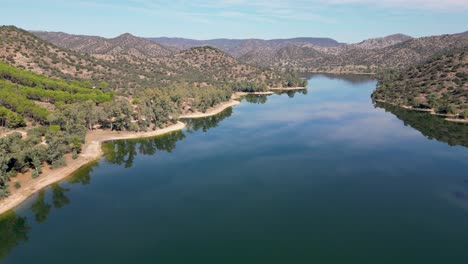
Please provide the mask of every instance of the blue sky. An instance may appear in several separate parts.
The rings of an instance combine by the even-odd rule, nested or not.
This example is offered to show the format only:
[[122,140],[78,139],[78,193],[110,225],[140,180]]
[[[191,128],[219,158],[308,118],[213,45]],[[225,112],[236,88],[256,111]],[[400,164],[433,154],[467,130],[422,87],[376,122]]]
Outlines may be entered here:
[[165,36],[201,39],[222,38],[284,38],[304,36],[311,37],[330,37],[342,42],[358,42],[366,38],[383,36],[395,33],[404,33],[415,37],[449,33],[456,33],[468,30],[468,0],[293,0],[216,0],[194,1],[178,0],[165,1],[153,0],[68,0],[0,0],[1,15],[0,24],[13,25],[30,30],[61,31],[76,34],[98,35],[108,37],[114,37],[122,33],[128,32],[138,36],[150,37]]

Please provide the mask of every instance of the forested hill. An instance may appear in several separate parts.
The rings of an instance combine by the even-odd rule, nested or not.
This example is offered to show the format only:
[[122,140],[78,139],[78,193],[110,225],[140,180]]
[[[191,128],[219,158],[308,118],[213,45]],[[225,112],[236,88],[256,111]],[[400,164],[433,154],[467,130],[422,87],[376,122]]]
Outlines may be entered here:
[[[27,128],[27,136],[17,133],[0,136],[0,198],[9,194],[9,184],[12,176],[32,170],[32,178],[39,177],[43,166],[59,167],[66,165],[65,154],[70,153],[73,158],[77,158],[85,141],[86,131],[97,128],[121,131],[143,131],[152,130],[175,123],[180,114],[195,111],[204,111],[220,103],[230,100],[232,92],[247,89],[256,90],[266,88],[249,82],[229,83],[215,86],[209,84],[197,85],[185,82],[169,84],[161,88],[144,88],[134,90],[131,95],[123,96],[110,91],[107,83],[103,81],[97,86],[93,86],[90,81],[68,81],[52,78],[25,70],[16,68],[0,61],[0,132],[7,129]],[[190,52],[199,52],[197,49]],[[200,65],[199,67],[211,67]]]
[[376,91],[371,95],[374,100],[381,101],[397,105],[423,109],[432,109],[437,113],[457,115],[464,118],[468,118],[468,47],[462,50],[445,53],[438,55],[424,63],[409,67],[403,70],[389,70],[379,76],[379,80]]
[[[0,198],[9,195],[11,180],[17,173],[32,172],[32,177],[37,178],[45,165],[54,168],[66,165],[67,157],[77,158],[85,141],[88,130],[103,129],[122,131],[147,131],[167,126],[176,122],[179,115],[196,111],[204,112],[209,108],[231,99],[232,93],[238,91],[265,91],[270,87],[293,86],[304,86],[305,82],[289,72],[282,73],[239,63],[236,59],[215,48],[209,47],[201,47],[154,57],[142,58],[138,53],[112,52],[108,54],[83,54],[63,48],[59,48],[23,30],[11,27],[0,27],[0,133]],[[3,134],[5,129],[13,130],[11,134]],[[14,133],[17,128],[22,128],[23,133]],[[131,36],[124,36],[129,42],[133,41]],[[19,182],[14,188],[20,188]]]
[[[115,45],[107,49],[105,47],[108,43],[104,41],[102,50],[95,47],[100,44],[93,41],[92,49],[77,50],[85,53],[70,50],[65,47],[60,48],[28,32],[12,26],[0,27],[0,60],[5,61],[18,68],[26,69],[52,77],[57,77],[67,80],[88,80],[95,86],[104,81],[115,91],[122,94],[131,94],[138,90],[155,87],[167,87],[177,83],[188,83],[194,85],[236,85],[241,82],[248,86],[257,86],[274,87],[286,85],[293,79],[291,75],[243,64],[221,51],[211,48],[202,48],[179,52],[166,51],[156,52],[158,44],[126,34],[118,38],[109,45]],[[300,80],[295,78],[295,83]]]
[[118,114],[111,114],[117,106],[113,93],[107,91],[106,85],[92,89],[88,81],[80,82],[76,81],[70,82],[51,78],[28,71],[14,68],[0,61],[0,130],[7,128],[13,129],[21,127],[28,127],[27,138],[18,133],[13,133],[0,138],[0,197],[8,195],[10,179],[18,173],[22,173],[32,169],[33,179],[41,174],[42,168],[46,163],[55,168],[65,165],[65,153],[73,153],[74,158],[78,155],[84,142],[87,129],[99,124],[104,127],[115,122],[112,116],[122,116]]

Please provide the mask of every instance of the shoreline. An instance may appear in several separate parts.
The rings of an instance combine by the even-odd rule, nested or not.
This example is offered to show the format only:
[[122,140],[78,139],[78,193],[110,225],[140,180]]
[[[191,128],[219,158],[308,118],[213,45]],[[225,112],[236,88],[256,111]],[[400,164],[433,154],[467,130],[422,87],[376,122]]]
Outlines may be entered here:
[[269,90],[278,91],[290,91],[301,90],[305,90],[308,88],[306,87],[279,87],[277,88],[269,88]]
[[[164,128],[153,131],[145,132],[120,132],[105,130],[96,130],[88,131],[83,149],[76,160],[68,158],[66,166],[54,169],[42,169],[45,171],[36,179],[28,179],[28,185],[23,186],[19,189],[13,190],[11,195],[0,200],[0,215],[1,215],[13,209],[37,192],[47,187],[68,177],[81,168],[89,163],[97,160],[103,155],[102,144],[107,141],[118,140],[145,138],[153,137],[181,130],[187,127],[185,123],[178,121],[177,123]],[[250,94],[259,95],[270,95],[275,93],[270,90],[265,92],[253,92],[249,93],[239,92],[233,94],[231,100],[217,105],[209,109],[204,113],[200,112],[196,112],[179,116],[179,119],[200,118],[209,117],[220,113],[226,109],[242,103],[236,100],[242,96]],[[269,88],[273,90],[303,90],[307,87],[292,87],[290,88]],[[27,172],[25,177],[31,177]],[[25,136],[26,132],[20,134]],[[12,130],[10,133],[16,132]]]
[[[178,121],[177,123],[164,128],[153,131],[145,132],[120,132],[105,130],[96,130],[88,131],[86,138],[86,142],[83,146],[83,149],[76,160],[71,159],[67,161],[67,166],[49,170],[36,179],[30,180],[31,184],[22,187],[15,191],[9,196],[0,200],[0,215],[1,215],[13,209],[37,192],[72,175],[74,172],[93,161],[97,160],[103,155],[102,144],[107,141],[118,140],[145,138],[153,137],[181,130],[187,127],[185,123]],[[205,113],[197,112],[179,116],[179,119],[198,118],[202,118],[215,115],[230,107],[240,104],[237,100],[232,99],[217,105],[209,109]]]
[[369,73],[354,71],[333,71],[335,70],[327,71],[317,71],[313,70],[311,71],[299,71],[302,73],[309,73],[326,74],[345,75],[349,74],[354,75],[365,75],[374,76],[378,74],[379,73],[373,72]]
[[201,112],[196,112],[179,116],[179,119],[202,118],[212,116],[220,113],[226,109],[234,106],[240,104],[240,102],[236,100],[230,99],[232,100],[217,105],[207,110],[205,113]]
[[75,160],[71,160],[66,166],[51,170],[47,175],[43,174],[28,186],[24,186],[9,196],[1,200],[0,201],[0,215],[1,215],[13,209],[37,192],[45,188],[70,176],[76,171],[89,163],[98,159],[103,155],[102,147],[102,143],[109,141],[116,140],[143,138],[158,136],[164,134],[181,130],[187,126],[180,121],[175,124],[158,130],[147,132],[121,132],[98,130],[88,132],[87,136],[87,141],[77,159]]
[[410,106],[400,105],[392,103],[386,102],[387,101],[377,99],[375,102],[387,104],[395,106],[411,111],[424,112],[432,115],[437,116],[444,118],[444,120],[448,122],[463,123],[468,123],[468,119],[457,119],[455,115],[440,114],[435,112],[433,109],[423,109],[415,108]]

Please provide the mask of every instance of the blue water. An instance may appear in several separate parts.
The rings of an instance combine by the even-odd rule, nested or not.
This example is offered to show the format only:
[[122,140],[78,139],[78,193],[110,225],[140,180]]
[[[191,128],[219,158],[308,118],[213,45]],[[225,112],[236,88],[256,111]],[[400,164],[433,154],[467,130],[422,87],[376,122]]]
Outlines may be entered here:
[[376,84],[375,80],[357,76],[311,75],[308,92],[245,98],[241,104],[212,118],[188,121],[189,129],[158,138],[110,142],[105,145],[106,155],[98,162],[80,170],[72,177],[35,195],[12,212],[0,218],[0,263],[336,263],[468,263],[468,126],[450,123],[424,113],[410,112],[389,106],[372,104],[370,96]]

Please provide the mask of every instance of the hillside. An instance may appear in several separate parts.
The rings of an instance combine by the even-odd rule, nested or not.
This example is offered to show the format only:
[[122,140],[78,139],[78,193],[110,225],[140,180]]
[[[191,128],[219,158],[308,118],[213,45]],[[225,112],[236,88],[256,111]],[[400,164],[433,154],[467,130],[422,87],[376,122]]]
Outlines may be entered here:
[[[26,31],[11,27],[0,27],[0,60],[6,61],[16,67],[29,70],[52,77],[57,77],[67,80],[89,80],[93,86],[97,86],[103,81],[116,92],[126,94],[133,94],[136,90],[151,87],[165,87],[175,83],[185,83],[215,85],[233,84],[242,81],[246,81],[265,86],[282,86],[290,77],[281,73],[245,65],[219,50],[215,52],[211,49],[199,49],[196,53],[192,51],[175,52],[171,49],[167,49],[153,42],[126,34],[111,40],[97,37],[75,36],[62,33],[40,33],[63,47],[58,47]],[[77,50],[71,50],[66,47],[71,47]],[[79,52],[90,52],[89,54]]]
[[275,68],[284,68],[302,71],[313,71],[343,73],[349,72],[364,73],[375,73],[383,69],[394,68],[400,68],[429,59],[432,55],[444,51],[468,46],[468,36],[465,34],[456,34],[452,35],[446,35],[409,39],[400,35],[377,39],[368,40],[357,44],[342,45],[337,47],[324,47],[297,45],[291,45],[281,49],[271,54],[263,54],[260,56],[254,53],[250,53],[239,59],[248,63],[254,63],[260,65],[268,65]]
[[395,45],[399,43],[413,39],[412,37],[407,35],[401,34],[393,34],[395,35],[390,35],[385,37],[379,38],[373,38],[365,40],[359,43],[352,45],[357,48],[368,49],[380,49]]
[[166,48],[155,42],[136,37],[128,33],[123,34],[115,38],[108,39],[103,37],[93,36],[73,35],[60,32],[56,32],[34,31],[33,34],[57,46],[73,50],[82,53],[97,55],[122,55],[133,56],[140,59],[147,57],[160,57],[170,55],[174,53],[174,49]]
[[447,122],[442,118],[438,116],[419,111],[411,111],[394,105],[377,102],[375,105],[394,115],[399,119],[403,121],[405,125],[409,126],[417,130],[428,139],[444,142],[451,146],[461,146],[468,147],[468,125],[454,122]]
[[88,79],[99,78],[106,74],[112,73],[119,74],[116,70],[89,56],[83,55],[60,48],[43,41],[26,31],[17,28],[12,26],[2,26],[0,29],[0,59],[9,63],[19,68],[27,69],[32,71],[50,76],[60,77],[64,79]]
[[436,113],[458,115],[461,117],[468,118],[468,48],[461,51],[445,53],[437,56],[424,63],[413,66],[399,71],[391,70],[384,73],[379,76],[379,82],[376,90],[372,95],[373,100],[385,102],[401,106],[423,109],[430,109]]
[[337,73],[375,73],[381,70],[391,68],[400,68],[429,59],[434,54],[448,50],[464,47],[468,45],[468,37],[466,33],[416,38],[401,34],[396,34],[384,37],[368,39],[355,44],[343,44],[330,39],[303,38],[279,40],[230,40],[226,39],[220,40],[199,41],[187,39],[167,38],[153,38],[151,39],[165,45],[181,49],[192,47],[196,45],[211,45],[224,51],[243,62],[254,65],[270,67],[281,70],[315,71]]
[[[11,59],[9,54],[6,59],[11,65],[0,61],[0,155],[0,198],[8,196],[12,190],[10,186],[14,183],[16,189],[21,188],[20,177],[23,184],[29,178],[38,178],[42,172],[64,166],[73,160],[81,157],[82,149],[90,145],[86,140],[88,131],[97,129],[123,131],[145,132],[175,124],[180,115],[196,112],[204,112],[231,99],[233,92],[240,91],[264,91],[271,85],[288,86],[305,85],[302,81],[290,74],[278,74],[272,71],[258,69],[252,66],[244,65],[217,49],[210,47],[193,48],[167,57],[156,58],[144,65],[163,65],[168,77],[163,87],[154,87],[149,83],[142,82],[140,89],[114,89],[117,93],[110,91],[107,83],[102,81],[97,87],[85,79],[64,80],[33,72],[46,72],[50,75],[62,75],[60,67],[66,62],[54,63],[58,74],[48,66],[49,56],[60,54],[69,63],[70,67],[77,67],[67,59],[71,56],[80,56],[73,52],[60,49],[38,39],[26,32],[12,27],[1,29],[2,34],[9,38],[3,38],[0,46],[6,53],[15,50],[27,59],[35,58],[33,51],[43,51],[44,61],[29,70],[22,69],[12,66],[17,64],[24,68],[25,60],[18,60],[18,53]],[[105,63],[103,61],[83,55],[83,62]],[[128,75],[121,79],[126,82]]]

